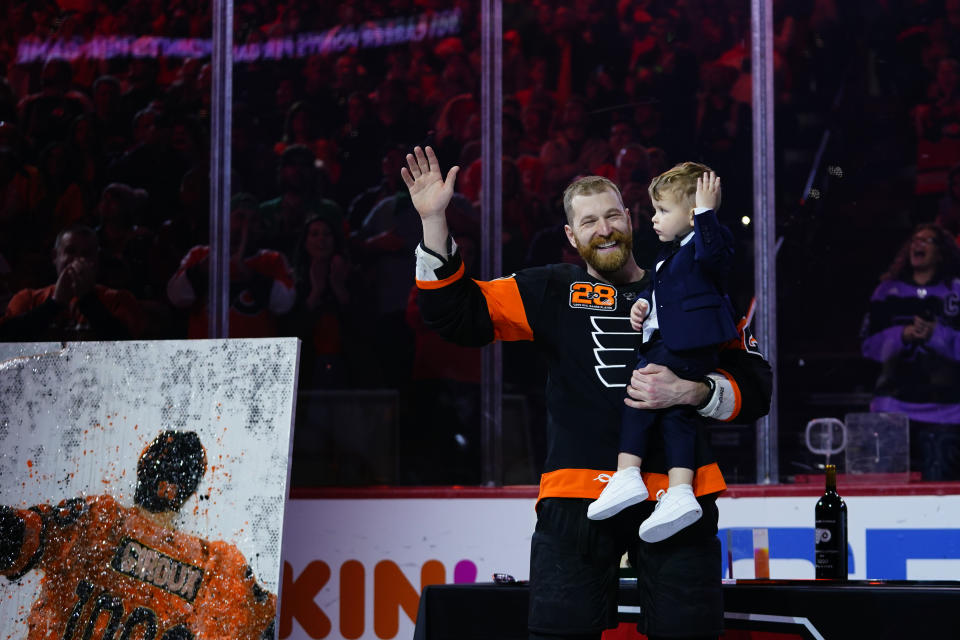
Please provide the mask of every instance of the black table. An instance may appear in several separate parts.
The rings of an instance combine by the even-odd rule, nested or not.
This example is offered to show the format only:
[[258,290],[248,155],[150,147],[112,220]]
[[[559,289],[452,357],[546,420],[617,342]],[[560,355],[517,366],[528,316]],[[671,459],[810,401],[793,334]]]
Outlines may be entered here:
[[[926,638],[960,638],[960,582],[877,581],[742,580],[724,585],[725,623],[727,628],[785,633],[798,638],[832,640]],[[466,585],[436,585],[427,587],[421,596],[414,640],[526,640],[528,588],[525,583],[504,584],[482,583]],[[635,622],[640,615],[634,579],[621,579],[619,605],[621,622]]]

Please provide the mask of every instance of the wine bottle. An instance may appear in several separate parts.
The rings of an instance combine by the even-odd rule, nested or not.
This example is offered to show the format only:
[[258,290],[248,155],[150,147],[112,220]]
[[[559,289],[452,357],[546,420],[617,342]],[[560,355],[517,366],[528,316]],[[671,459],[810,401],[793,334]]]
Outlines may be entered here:
[[815,508],[816,537],[815,548],[815,574],[817,579],[835,579],[844,580],[848,578],[847,535],[847,511],[846,504],[837,492],[835,465],[826,465],[826,486],[824,494],[818,501]]

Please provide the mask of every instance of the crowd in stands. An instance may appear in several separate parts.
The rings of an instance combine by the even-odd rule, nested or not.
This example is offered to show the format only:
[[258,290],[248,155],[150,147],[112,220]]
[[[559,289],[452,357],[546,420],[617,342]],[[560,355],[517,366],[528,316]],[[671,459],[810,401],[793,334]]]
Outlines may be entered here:
[[[240,45],[396,17],[459,8],[457,34],[391,46],[236,63],[232,119],[231,336],[297,335],[304,340],[304,381],[309,387],[393,387],[431,365],[414,352],[421,326],[411,320],[414,250],[420,226],[398,174],[412,145],[431,143],[444,165],[460,164],[459,192],[448,215],[454,233],[473,245],[480,241],[480,4],[475,0],[410,0],[319,3],[306,0],[236,0],[236,43]],[[17,61],[22,42],[127,34],[210,39],[212,27],[210,0],[10,0],[0,24],[0,309],[21,290],[49,288],[64,277],[51,257],[66,231],[96,240],[97,286],[134,298],[142,316],[127,328],[132,338],[177,338],[206,336],[211,68],[208,59],[166,57]],[[592,172],[617,181],[638,228],[635,250],[648,265],[658,244],[648,233],[648,179],[679,160],[703,160],[723,176],[731,227],[751,209],[750,4],[739,0],[577,0],[562,6],[546,0],[503,0],[503,270],[578,258],[564,238],[559,195],[571,178]],[[854,39],[848,26],[862,17],[856,5],[838,0],[775,1],[775,74],[779,141],[795,154],[781,154],[784,180],[803,183],[818,140],[798,134],[807,115],[826,113],[847,76],[834,71],[856,42],[876,53],[872,90],[896,93],[898,132],[936,146],[938,165],[919,163],[928,193],[945,200],[928,212],[957,234],[957,173],[947,170],[960,159],[959,0],[899,0],[871,8],[865,36]],[[61,290],[58,323],[9,323],[19,307],[9,307],[0,328],[1,339],[101,337],[79,310],[86,287]],[[739,257],[750,265],[750,229],[738,230]]]

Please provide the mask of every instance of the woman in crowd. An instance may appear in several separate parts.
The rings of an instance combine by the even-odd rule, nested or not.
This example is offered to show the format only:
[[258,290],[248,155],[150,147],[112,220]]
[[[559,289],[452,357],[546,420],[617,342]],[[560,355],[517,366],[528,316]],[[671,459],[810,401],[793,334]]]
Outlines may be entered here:
[[871,406],[871,411],[906,413],[911,421],[911,469],[921,471],[924,479],[937,480],[960,479],[960,254],[951,236],[939,226],[927,223],[916,227],[909,240],[902,247],[871,297],[869,311],[864,321],[862,349],[864,356],[880,363],[882,367]]
[[349,386],[349,377],[345,368],[344,338],[349,329],[347,317],[352,300],[351,287],[352,267],[345,253],[343,232],[322,215],[311,215],[305,223],[298,244],[294,260],[297,299],[293,312],[288,318],[292,324],[291,332],[303,340],[301,355],[302,387],[325,388],[336,386]]

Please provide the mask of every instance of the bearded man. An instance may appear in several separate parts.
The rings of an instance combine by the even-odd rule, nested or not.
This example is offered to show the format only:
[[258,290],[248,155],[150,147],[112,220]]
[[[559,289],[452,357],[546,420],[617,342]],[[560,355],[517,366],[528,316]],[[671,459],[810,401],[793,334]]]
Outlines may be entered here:
[[[445,214],[459,168],[453,166],[444,180],[434,150],[416,147],[401,172],[423,225],[423,241],[417,249],[417,282],[424,321],[444,337],[459,344],[478,346],[497,340],[533,340],[547,360],[547,451],[537,505],[537,523],[531,546],[529,638],[599,640],[604,629],[617,626],[618,565],[626,550],[638,571],[642,618],[639,627],[649,638],[717,638],[722,630],[723,616],[716,497],[727,486],[702,433],[697,434],[693,490],[704,512],[700,520],[663,542],[647,543],[638,540],[638,525],[654,510],[653,500],[637,504],[603,521],[587,519],[587,505],[600,494],[616,466],[622,406],[651,409],[691,404],[704,416],[720,420],[754,420],[768,412],[772,373],[748,333],[726,345],[719,357],[720,370],[701,381],[680,380],[667,368],[652,364],[631,374],[634,353],[641,335],[630,328],[629,310],[651,276],[635,262],[631,249],[631,217],[614,182],[596,175],[579,179],[565,189],[566,235],[587,265],[559,264],[522,270],[508,277],[484,283],[464,277],[463,262],[448,231]],[[650,439],[643,477],[651,496],[668,485],[663,440]]]

